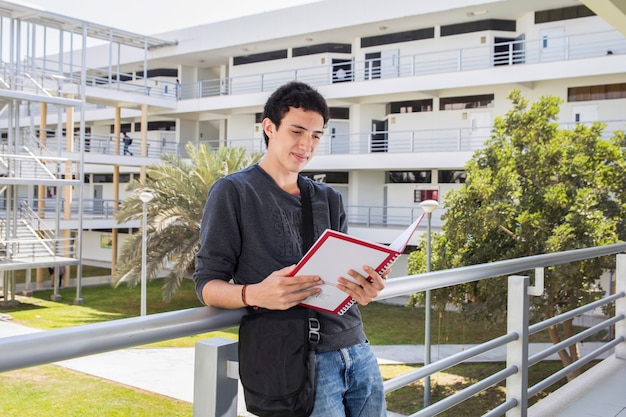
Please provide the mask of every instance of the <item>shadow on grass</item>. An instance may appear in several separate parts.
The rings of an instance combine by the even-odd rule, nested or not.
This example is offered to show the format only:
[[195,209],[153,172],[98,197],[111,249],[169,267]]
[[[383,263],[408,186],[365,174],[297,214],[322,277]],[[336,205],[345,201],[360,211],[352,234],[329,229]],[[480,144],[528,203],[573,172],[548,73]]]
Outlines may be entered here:
[[32,310],[45,309],[46,306],[31,303],[27,302],[17,301],[17,303],[13,305],[3,305],[0,302],[0,312],[10,314],[11,312],[20,311]]

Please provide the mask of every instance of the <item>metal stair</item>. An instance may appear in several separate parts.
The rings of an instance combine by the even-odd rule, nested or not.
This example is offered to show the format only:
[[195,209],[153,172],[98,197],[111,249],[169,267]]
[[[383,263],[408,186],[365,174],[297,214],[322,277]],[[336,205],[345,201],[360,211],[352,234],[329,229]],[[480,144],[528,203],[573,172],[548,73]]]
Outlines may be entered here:
[[[29,260],[49,258],[55,256],[55,248],[57,241],[52,231],[46,228],[40,226],[44,224],[27,204],[21,204],[20,211],[20,218],[14,223],[7,222],[6,218],[0,219],[0,262],[7,262],[16,261],[21,262]],[[32,226],[37,224],[37,228]]]

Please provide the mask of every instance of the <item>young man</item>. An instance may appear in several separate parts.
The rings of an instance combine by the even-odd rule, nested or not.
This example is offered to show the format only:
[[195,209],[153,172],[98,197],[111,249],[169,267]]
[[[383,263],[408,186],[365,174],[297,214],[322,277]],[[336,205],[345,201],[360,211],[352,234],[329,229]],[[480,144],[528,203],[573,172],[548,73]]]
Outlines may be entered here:
[[[311,295],[318,293],[321,280],[318,276],[288,276],[304,253],[301,233],[302,211],[298,182],[299,174],[314,155],[329,117],[329,110],[323,97],[314,89],[304,83],[292,82],[281,87],[272,94],[265,105],[262,123],[267,152],[259,163],[218,180],[210,190],[203,214],[200,239],[201,247],[198,253],[194,279],[199,297],[204,304],[222,308],[239,308],[251,306],[273,310],[284,310],[294,307]],[[321,339],[316,349],[316,397],[312,417],[350,416],[377,417],[386,415],[382,381],[377,362],[366,339],[358,306],[354,305],[343,316],[319,312]],[[305,179],[310,185],[315,239],[327,228],[347,232],[347,223],[341,195],[330,187]],[[362,271],[346,271],[358,284],[341,277],[338,286],[362,305],[368,304],[384,287],[385,276],[381,276],[368,266],[364,266]]]

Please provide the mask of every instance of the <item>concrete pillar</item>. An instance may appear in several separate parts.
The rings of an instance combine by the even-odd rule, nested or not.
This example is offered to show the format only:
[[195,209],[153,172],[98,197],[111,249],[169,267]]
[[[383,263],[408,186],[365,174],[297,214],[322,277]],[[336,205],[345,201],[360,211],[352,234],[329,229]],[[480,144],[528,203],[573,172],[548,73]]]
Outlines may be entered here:
[[195,350],[194,385],[193,410],[193,417],[237,417],[237,407],[238,373],[233,365],[238,359],[237,341],[220,338],[213,338],[197,342]]
[[516,341],[507,344],[507,368],[515,365],[518,369],[517,373],[507,378],[506,383],[506,401],[513,399],[517,400],[518,405],[514,408],[506,413],[506,417],[522,417],[527,415],[527,409],[528,395],[527,391],[528,383],[528,319],[529,303],[528,290],[529,278],[526,276],[509,276],[508,281],[507,334],[514,332],[518,333],[519,337]]

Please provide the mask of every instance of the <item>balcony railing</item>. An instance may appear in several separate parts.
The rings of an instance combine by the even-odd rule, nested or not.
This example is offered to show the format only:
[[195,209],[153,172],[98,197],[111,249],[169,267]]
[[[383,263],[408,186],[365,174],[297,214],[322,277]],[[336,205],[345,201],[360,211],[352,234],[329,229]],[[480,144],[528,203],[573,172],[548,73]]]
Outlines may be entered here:
[[[70,92],[76,94],[81,92],[82,88],[81,70],[78,66],[67,63],[62,64],[47,57],[27,59],[18,65],[11,65],[5,62],[0,63],[0,83],[4,88],[28,92],[39,95],[56,96],[62,96],[64,92]],[[94,75],[101,73],[101,69],[88,69],[85,82],[88,87],[97,87],[107,89],[113,89],[122,92],[175,100],[177,99],[178,83],[166,80],[145,78],[136,74],[129,74],[118,72],[111,72],[108,76]]]
[[[561,46],[553,48],[545,48],[543,39],[528,39],[469,47],[398,56],[386,59],[355,61],[347,64],[343,62],[334,66],[330,64],[312,67],[296,68],[278,71],[185,83],[181,84],[180,99],[194,99],[207,97],[272,91],[288,81],[297,80],[316,86],[320,86],[343,82],[359,82],[390,78],[398,78],[492,68],[500,66],[532,64],[546,62],[566,61],[603,56],[609,51],[615,54],[626,53],[626,39],[619,31],[605,31],[599,32],[578,34],[550,38],[552,44]],[[337,77],[339,67],[345,72],[341,78]]]
[[[65,215],[65,210],[64,210],[66,198],[59,198],[59,206],[55,197],[42,199],[19,197],[18,204],[22,207],[28,207],[28,209],[37,214],[37,221],[48,223],[53,220],[58,209]],[[113,219],[116,200],[112,199],[83,199],[82,214],[84,219]],[[79,200],[73,199],[70,204],[69,211],[72,220],[78,220],[79,216]],[[0,198],[0,213],[5,213],[8,202],[6,198]],[[123,201],[119,200],[117,210]]]
[[[535,271],[535,285],[530,288],[528,276],[509,276],[507,333],[496,338],[398,377],[385,381],[385,392],[390,392],[500,346],[507,346],[506,366],[503,370],[478,381],[473,385],[412,415],[421,417],[430,416],[456,406],[466,399],[493,385],[506,380],[506,400],[485,416],[527,416],[528,399],[573,371],[614,349],[616,357],[626,360],[626,255],[620,253],[626,251],[626,242],[605,246],[534,256],[423,274],[390,279],[378,299],[382,299],[501,276]],[[16,336],[0,339],[0,372],[17,369],[223,329],[237,325],[245,310],[223,310],[205,307],[191,309]],[[616,254],[616,292],[604,298],[572,311],[532,325],[528,323],[529,297],[543,295],[543,284],[539,278],[542,268]],[[200,341],[196,344],[194,417],[235,417],[236,411],[230,404],[236,404],[237,387],[225,382],[230,378],[236,378],[236,372],[215,372],[213,378],[207,377],[206,369],[236,369],[236,341]],[[597,325],[541,352],[528,357],[528,335],[607,304],[615,304],[615,314]],[[614,336],[605,340],[601,347],[581,358],[567,367],[532,386],[528,386],[528,368],[555,352],[584,341],[599,330],[605,330],[615,325]],[[207,392],[220,393],[207,396]]]
[[[224,95],[244,94],[271,91],[288,81],[297,80],[318,86],[347,82],[363,82],[381,79],[410,77],[491,68],[495,67],[565,61],[604,56],[608,54],[626,54],[626,39],[619,31],[607,31],[575,34],[550,38],[550,44],[559,46],[547,48],[543,39],[527,39],[494,43],[473,47],[468,47],[397,56],[386,59],[355,61],[292,69],[240,76],[211,79],[179,84],[164,80],[143,79],[135,74],[113,73],[103,76],[100,69],[87,69],[87,85],[97,87],[173,99],[194,99]],[[80,86],[79,70],[67,64],[61,65],[54,60],[36,58],[13,68],[4,63],[0,69],[0,81],[6,88],[27,89],[39,94],[45,94],[50,91],[62,92],[65,84]],[[340,67],[343,72],[340,78],[337,74]]]
[[[358,132],[340,135],[324,135],[315,155],[378,154],[405,153],[452,152],[471,152],[481,149],[491,133],[492,125],[477,127],[405,130],[401,131]],[[158,159],[166,153],[187,159],[186,145],[190,143],[197,148],[203,144],[211,149],[217,149],[222,146],[241,147],[248,152],[264,153],[266,148],[263,138],[234,138],[222,140],[212,140],[177,142],[175,132],[157,132],[160,138],[148,138],[146,142],[147,157]],[[89,134],[85,138],[85,152],[92,154],[111,155],[123,155],[123,145],[121,140],[116,141],[113,136]],[[49,155],[60,145],[62,152],[78,152],[80,148],[80,137],[75,137],[69,150],[64,137],[58,139],[51,131],[51,136],[47,138],[45,146],[38,146],[33,153]],[[608,139],[618,130],[626,130],[626,118],[617,120],[602,120],[607,126],[603,133],[603,138]],[[135,156],[141,156],[141,140],[132,134],[133,142],[130,149]],[[561,129],[573,129],[576,123],[560,123]]]

